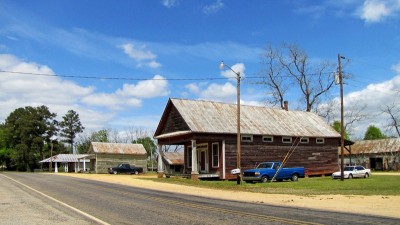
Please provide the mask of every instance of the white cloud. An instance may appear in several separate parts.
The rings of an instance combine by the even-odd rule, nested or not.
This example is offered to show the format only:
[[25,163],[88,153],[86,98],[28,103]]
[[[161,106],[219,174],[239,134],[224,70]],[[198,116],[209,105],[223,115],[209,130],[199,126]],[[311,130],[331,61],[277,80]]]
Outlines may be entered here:
[[400,63],[397,64],[392,66],[392,69],[396,72],[400,74]]
[[213,3],[204,7],[203,8],[202,12],[208,15],[210,14],[214,14],[216,13],[220,10],[225,7],[225,4],[221,1],[223,0],[218,0]]
[[245,65],[242,63],[238,63],[231,66],[232,70],[228,68],[225,67],[225,70],[221,72],[221,75],[225,77],[231,79],[229,80],[236,81],[237,79],[237,74],[235,73],[240,73],[240,75],[243,79],[245,76]]
[[140,46],[136,47],[132,43],[128,43],[118,46],[119,48],[123,49],[124,53],[128,55],[128,56],[136,61],[138,67],[142,67],[144,65],[148,66],[152,68],[157,68],[161,66],[161,64],[157,62],[156,61],[157,55],[153,54],[151,51],[147,50],[145,45]]
[[400,1],[398,0],[366,0],[361,8],[360,7],[359,13],[360,17],[368,23],[380,22],[384,20],[386,18],[392,16],[397,12],[400,11]]
[[237,95],[236,86],[229,82],[224,83],[226,84],[220,84],[212,83],[207,86],[203,84],[197,84],[193,83],[185,86],[192,93],[198,96],[198,98],[206,100],[218,101],[223,102],[235,102],[236,100],[236,93]]
[[117,90],[116,94],[120,96],[128,96],[140,98],[152,98],[161,96],[165,96],[169,95],[170,91],[168,89],[168,82],[165,78],[160,75],[155,75],[151,80],[147,80],[141,81],[136,84],[124,84],[122,89]]
[[171,8],[179,4],[179,0],[162,0],[161,2],[165,7],[170,8]]
[[[345,113],[350,110],[356,111],[360,108],[366,107],[362,111],[366,116],[367,114],[367,119],[356,123],[353,127],[353,133],[352,138],[362,138],[367,128],[370,124],[374,124],[378,126],[382,131],[385,131],[388,120],[387,115],[381,112],[381,108],[386,105],[390,105],[398,101],[399,95],[398,90],[400,90],[400,75],[394,77],[390,80],[380,83],[375,84],[371,84],[362,90],[354,92],[347,94],[344,98],[344,105]],[[338,99],[336,101],[340,102]]]

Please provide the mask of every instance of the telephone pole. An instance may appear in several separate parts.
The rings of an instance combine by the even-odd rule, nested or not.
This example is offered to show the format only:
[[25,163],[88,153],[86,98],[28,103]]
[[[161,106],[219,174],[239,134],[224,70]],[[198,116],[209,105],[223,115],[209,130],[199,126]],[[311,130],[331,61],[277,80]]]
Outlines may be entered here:
[[344,57],[339,54],[338,53],[339,77],[340,89],[341,107],[341,170],[341,181],[344,181],[344,113],[343,94],[343,77],[342,70],[341,59],[345,59],[345,57]]

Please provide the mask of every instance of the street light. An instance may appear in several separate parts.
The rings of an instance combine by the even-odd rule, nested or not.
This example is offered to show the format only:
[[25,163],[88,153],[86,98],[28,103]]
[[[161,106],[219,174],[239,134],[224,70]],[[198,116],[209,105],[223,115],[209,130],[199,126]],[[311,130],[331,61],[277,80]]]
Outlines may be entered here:
[[241,177],[242,179],[241,172],[242,174],[241,167],[241,148],[240,121],[240,81],[241,79],[240,74],[241,73],[234,70],[229,66],[223,63],[225,62],[221,61],[220,65],[220,69],[223,70],[225,66],[226,67],[236,74],[237,82],[237,168],[239,169],[239,173],[237,173],[237,183],[238,185],[241,184]]

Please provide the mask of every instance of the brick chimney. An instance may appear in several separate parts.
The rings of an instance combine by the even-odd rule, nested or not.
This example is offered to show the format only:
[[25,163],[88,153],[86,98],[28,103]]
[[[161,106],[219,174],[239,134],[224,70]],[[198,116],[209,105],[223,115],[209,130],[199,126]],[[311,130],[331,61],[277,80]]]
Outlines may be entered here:
[[288,106],[289,108],[288,104],[288,101],[284,101],[284,110],[288,111]]

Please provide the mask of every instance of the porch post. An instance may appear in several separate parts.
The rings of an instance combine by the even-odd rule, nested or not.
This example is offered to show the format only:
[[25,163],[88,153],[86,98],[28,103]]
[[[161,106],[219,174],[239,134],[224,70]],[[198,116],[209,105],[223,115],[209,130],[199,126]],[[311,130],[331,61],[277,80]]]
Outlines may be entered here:
[[225,179],[226,179],[226,169],[225,154],[225,140],[222,140],[222,178]]
[[[75,168],[75,173],[79,172],[80,168],[80,164],[79,166],[80,162],[80,159],[78,159],[77,167],[77,171]],[[75,166],[76,168],[76,165]]]
[[191,179],[196,180],[198,179],[199,172],[198,169],[197,150],[196,149],[196,140],[191,140],[192,148],[192,164]]
[[83,158],[83,170],[85,173],[86,169],[86,158]]
[[161,151],[162,153],[162,145],[159,144],[158,147],[158,159],[157,172],[157,176],[158,178],[162,178],[164,175],[164,164],[162,158]]
[[56,161],[55,164],[55,173],[58,173],[58,166]]

